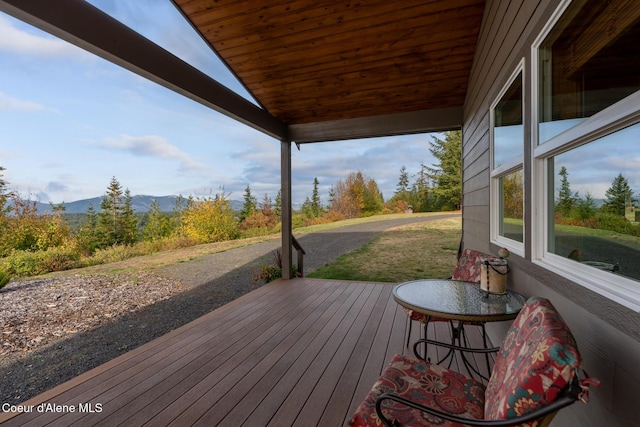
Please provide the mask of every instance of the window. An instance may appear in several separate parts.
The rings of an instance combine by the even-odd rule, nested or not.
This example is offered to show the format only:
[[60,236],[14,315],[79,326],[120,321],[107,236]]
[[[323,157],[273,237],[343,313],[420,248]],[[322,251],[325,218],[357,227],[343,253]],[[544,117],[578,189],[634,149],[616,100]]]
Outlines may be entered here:
[[544,143],[568,129],[573,127],[637,91],[640,83],[638,73],[640,29],[640,8],[624,0],[574,1],[538,47],[539,97],[539,142]]
[[498,206],[497,210],[492,210],[492,241],[499,245],[504,246],[519,254],[524,255],[524,171],[523,167],[524,139],[523,112],[523,63],[520,63],[516,71],[509,80],[505,88],[501,91],[491,109],[492,182],[491,187],[492,206]]
[[564,1],[555,21],[534,46],[534,57],[536,61],[537,124],[534,128],[534,140],[538,140],[534,152],[534,209],[537,213],[534,230],[537,246],[533,247],[535,259],[543,265],[630,308],[640,311],[640,228],[640,167],[640,42],[640,8],[624,0]]

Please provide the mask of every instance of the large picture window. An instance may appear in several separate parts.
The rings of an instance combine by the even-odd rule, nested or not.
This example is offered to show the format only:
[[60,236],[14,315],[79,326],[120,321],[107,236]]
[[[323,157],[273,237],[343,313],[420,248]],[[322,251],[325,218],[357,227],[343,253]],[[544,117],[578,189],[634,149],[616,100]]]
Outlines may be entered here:
[[638,201],[640,194],[640,45],[640,8],[630,2],[619,0],[592,0],[565,2],[562,13],[534,46],[537,72],[537,145],[534,151],[535,170],[534,189],[545,213],[539,212],[535,225],[541,238],[534,250],[534,258],[544,265],[629,307],[640,311],[640,211]]
[[523,63],[521,63],[504,88],[500,93],[491,108],[492,150],[492,182],[491,187],[492,205],[499,208],[492,210],[492,241],[497,244],[508,248],[518,254],[524,254],[524,170],[523,165],[524,155],[523,96]]

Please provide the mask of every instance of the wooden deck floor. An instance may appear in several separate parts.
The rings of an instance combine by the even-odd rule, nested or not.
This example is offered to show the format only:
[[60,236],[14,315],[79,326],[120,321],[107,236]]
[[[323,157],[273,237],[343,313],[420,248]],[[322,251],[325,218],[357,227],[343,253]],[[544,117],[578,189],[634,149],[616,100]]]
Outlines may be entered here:
[[[377,378],[393,354],[410,352],[405,347],[407,316],[392,298],[392,284],[318,280],[305,278],[270,283],[182,327],[32,399],[24,404],[34,410],[9,419],[7,414],[0,414],[0,422],[8,426],[76,425],[81,426],[193,425],[214,426],[343,426]],[[43,403],[59,405],[58,409],[75,412],[38,412],[38,405]],[[448,326],[441,322],[434,334],[448,334]],[[420,328],[414,327],[412,332],[416,339]],[[477,333],[470,337],[475,341],[481,336]]]

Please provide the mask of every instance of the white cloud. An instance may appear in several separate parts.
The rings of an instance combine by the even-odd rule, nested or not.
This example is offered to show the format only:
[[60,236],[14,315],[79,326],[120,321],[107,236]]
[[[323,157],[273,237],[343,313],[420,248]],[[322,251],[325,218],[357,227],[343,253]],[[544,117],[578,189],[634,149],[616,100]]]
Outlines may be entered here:
[[625,157],[613,156],[607,159],[608,166],[612,169],[620,171],[624,175],[630,173],[628,172],[634,173],[637,171],[637,167],[640,163],[640,156],[632,157]]
[[61,192],[65,192],[69,190],[69,186],[62,182],[52,181],[47,184],[46,189],[49,192],[53,192],[57,193]]
[[107,138],[97,144],[101,148],[128,152],[136,156],[175,160],[179,162],[181,171],[200,170],[206,169],[206,166],[198,162],[186,153],[171,144],[164,138],[156,135],[141,136],[137,137],[127,135],[123,135],[118,138]]
[[38,35],[35,31],[31,32],[24,31],[18,28],[14,24],[15,21],[5,15],[0,15],[0,51],[12,53],[25,54],[43,57],[62,57],[85,61],[94,57],[92,55],[77,47],[66,42],[48,35]]
[[23,100],[16,98],[10,96],[0,91],[0,111],[43,111],[48,109],[44,105],[34,102]]

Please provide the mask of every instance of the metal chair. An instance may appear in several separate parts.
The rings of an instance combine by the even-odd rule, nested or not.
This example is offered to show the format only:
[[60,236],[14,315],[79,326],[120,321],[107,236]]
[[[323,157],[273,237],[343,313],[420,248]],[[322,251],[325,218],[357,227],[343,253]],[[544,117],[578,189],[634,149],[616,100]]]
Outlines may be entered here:
[[[350,422],[350,426],[437,426],[441,427],[469,425],[474,426],[547,426],[559,410],[579,400],[587,403],[589,385],[598,385],[599,381],[587,377],[581,369],[582,362],[574,338],[566,324],[550,302],[544,298],[532,297],[527,302],[507,333],[499,350],[493,372],[487,385],[454,371],[422,360],[396,355],[356,411]],[[460,346],[457,351],[471,351]]]

